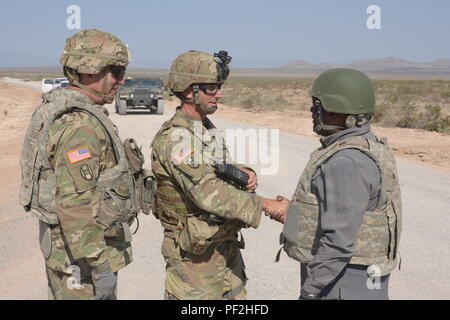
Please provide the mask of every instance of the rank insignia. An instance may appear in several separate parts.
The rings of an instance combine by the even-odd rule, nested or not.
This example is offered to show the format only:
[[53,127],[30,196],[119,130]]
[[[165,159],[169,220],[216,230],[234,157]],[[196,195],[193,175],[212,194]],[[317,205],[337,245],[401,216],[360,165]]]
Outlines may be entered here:
[[80,171],[81,175],[84,179],[89,181],[93,179],[93,173],[91,169],[88,165],[84,164],[83,164],[80,169]]

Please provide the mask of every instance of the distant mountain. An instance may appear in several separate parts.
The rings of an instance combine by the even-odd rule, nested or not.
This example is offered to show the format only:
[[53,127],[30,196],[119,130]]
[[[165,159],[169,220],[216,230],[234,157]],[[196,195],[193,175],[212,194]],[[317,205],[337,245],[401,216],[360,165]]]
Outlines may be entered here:
[[283,66],[278,69],[287,69],[308,70],[318,70],[342,67],[342,65],[330,63],[316,64],[312,64],[306,61],[302,60],[298,61],[296,61]]
[[381,73],[385,74],[396,73],[401,73],[406,74],[410,73],[417,74],[445,74],[450,73],[450,59],[441,59],[431,62],[413,62],[394,57],[385,57],[387,58],[375,59],[369,59],[359,60],[347,65],[341,64],[324,63],[322,64],[312,64],[303,60],[296,61],[272,70],[280,70],[281,72],[285,72],[289,71],[294,72],[304,71],[311,72],[319,72],[327,69],[341,67],[348,67],[371,73]]
[[[339,64],[331,63],[313,64],[303,60],[296,61],[276,68],[235,68],[231,67],[231,77],[241,78],[308,78],[317,76],[320,73],[331,68],[348,67],[366,72],[371,77],[381,79],[450,79],[450,59],[441,59],[431,62],[412,62],[407,60],[394,57],[387,57],[379,59],[367,59],[355,61],[349,64]],[[62,68],[59,66],[51,66],[49,67],[9,68],[0,68],[0,73],[29,73],[52,74],[62,74]],[[134,67],[129,67],[126,74],[137,77],[145,77],[168,76],[169,70],[165,69],[154,69]]]

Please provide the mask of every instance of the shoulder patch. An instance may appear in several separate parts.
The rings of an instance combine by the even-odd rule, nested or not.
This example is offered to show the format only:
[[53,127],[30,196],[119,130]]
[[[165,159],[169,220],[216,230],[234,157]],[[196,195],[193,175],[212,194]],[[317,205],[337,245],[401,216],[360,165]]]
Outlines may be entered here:
[[71,164],[72,164],[88,159],[92,158],[92,156],[87,146],[83,146],[85,147],[78,148],[68,152],[66,154],[70,163]]
[[193,153],[193,149],[189,147],[184,146],[184,147],[174,149],[171,156],[172,157],[172,161],[176,163],[182,163],[187,157]]

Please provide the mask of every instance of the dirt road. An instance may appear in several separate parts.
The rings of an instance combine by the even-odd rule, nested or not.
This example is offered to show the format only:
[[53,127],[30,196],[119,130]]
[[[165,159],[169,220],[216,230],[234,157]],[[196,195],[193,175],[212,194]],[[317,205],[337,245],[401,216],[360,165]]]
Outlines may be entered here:
[[[401,270],[394,271],[391,278],[390,296],[394,299],[450,299],[450,254],[449,250],[450,236],[450,174],[448,170],[401,158],[397,158],[403,197],[404,227],[400,248],[402,259]],[[5,152],[1,154],[0,171],[1,184],[0,192],[0,299],[46,299],[47,295],[43,261],[37,242],[37,225],[35,219],[24,214],[18,203],[18,193],[20,172],[18,162],[27,116],[39,99],[39,92],[26,88],[0,84],[0,108],[12,90],[16,90],[15,103],[28,112],[16,125],[9,139],[0,140],[0,146]],[[279,224],[263,218],[260,228],[243,231],[247,246],[243,253],[247,268],[249,299],[297,299],[299,291],[299,265],[283,254],[280,263],[273,263],[278,247],[278,236],[283,226]],[[162,299],[164,284],[164,264],[160,252],[162,232],[159,222],[152,217],[142,216],[140,230],[134,237],[134,262],[119,274],[119,299]],[[279,152],[279,169],[276,175],[260,175],[259,194],[271,197],[281,194],[290,198],[311,151],[318,146],[318,138],[288,133],[279,132],[279,145],[270,150]],[[143,146],[145,156],[149,160],[149,143],[161,124],[173,114],[174,108],[167,105],[165,115],[131,114],[122,117],[114,113],[112,106],[108,106],[113,121],[117,124],[122,138],[133,137]],[[222,119],[219,114],[211,118],[218,128],[225,129],[265,128],[253,125]],[[268,168],[263,165],[252,165],[260,173]],[[251,137],[246,147],[255,146],[258,142]],[[12,120],[2,116],[2,124]],[[246,152],[241,148],[235,154]]]

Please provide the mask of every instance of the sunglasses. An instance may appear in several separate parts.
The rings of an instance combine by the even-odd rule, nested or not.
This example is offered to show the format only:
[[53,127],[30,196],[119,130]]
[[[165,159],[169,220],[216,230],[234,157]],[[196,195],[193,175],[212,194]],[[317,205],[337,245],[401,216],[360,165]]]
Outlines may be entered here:
[[116,80],[122,80],[125,76],[126,71],[126,67],[122,66],[109,66],[109,70]]
[[220,84],[199,84],[199,89],[206,94],[211,95],[212,95],[216,94],[219,89],[221,89],[222,85],[222,83]]

